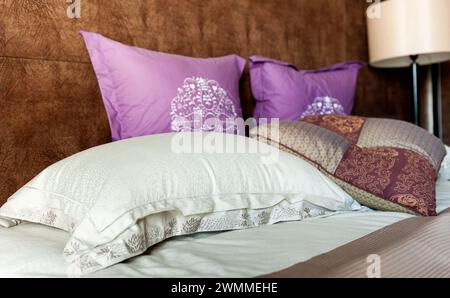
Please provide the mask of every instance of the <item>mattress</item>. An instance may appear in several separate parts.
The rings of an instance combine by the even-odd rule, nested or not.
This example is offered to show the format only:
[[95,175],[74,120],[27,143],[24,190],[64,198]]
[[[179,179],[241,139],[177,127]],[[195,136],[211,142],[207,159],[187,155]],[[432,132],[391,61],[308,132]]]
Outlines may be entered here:
[[[315,256],[329,251],[401,220],[411,217],[407,214],[366,210],[355,212],[337,213],[331,216],[296,222],[285,223],[253,229],[216,233],[205,233],[171,239],[153,248],[143,255],[93,274],[86,277],[158,277],[167,278],[204,277],[253,277],[281,270],[294,264],[308,260]],[[66,264],[61,253],[69,237],[66,232],[35,224],[26,223],[10,229],[0,228],[0,277],[66,277]],[[450,182],[442,181],[437,184],[438,212],[450,208]]]

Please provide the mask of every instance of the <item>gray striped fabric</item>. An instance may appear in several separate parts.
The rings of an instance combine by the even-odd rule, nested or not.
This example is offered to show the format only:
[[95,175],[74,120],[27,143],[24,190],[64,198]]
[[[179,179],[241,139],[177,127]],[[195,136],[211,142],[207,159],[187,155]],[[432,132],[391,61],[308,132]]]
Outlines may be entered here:
[[281,271],[264,277],[276,278],[289,277],[314,277],[337,278],[364,278],[371,277],[394,278],[434,278],[450,277],[450,208],[437,217],[415,217],[404,220],[375,232],[332,251]]

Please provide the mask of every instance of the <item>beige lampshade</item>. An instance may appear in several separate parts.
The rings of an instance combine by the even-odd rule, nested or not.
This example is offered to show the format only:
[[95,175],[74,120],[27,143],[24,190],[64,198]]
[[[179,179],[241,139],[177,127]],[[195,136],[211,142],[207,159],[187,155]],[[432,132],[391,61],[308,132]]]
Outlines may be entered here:
[[369,48],[370,64],[375,67],[381,67],[385,68],[396,67],[405,67],[411,65],[410,55],[419,55],[418,62],[421,65],[425,65],[442,62],[450,60],[450,0],[389,0],[371,5],[368,10],[367,20]]

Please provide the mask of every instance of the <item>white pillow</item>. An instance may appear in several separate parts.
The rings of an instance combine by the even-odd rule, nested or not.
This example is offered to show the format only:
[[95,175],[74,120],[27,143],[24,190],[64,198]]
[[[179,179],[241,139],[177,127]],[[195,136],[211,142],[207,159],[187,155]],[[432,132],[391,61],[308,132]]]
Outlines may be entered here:
[[439,175],[439,180],[442,181],[450,181],[450,148],[449,146],[445,146],[447,151],[447,154],[441,166],[440,172]]
[[[325,215],[333,211],[344,210],[356,210],[361,207],[347,194],[315,168],[299,158],[262,143],[240,136],[210,133],[183,133],[148,136],[121,141],[93,148],[65,159],[49,167],[13,195],[0,210],[0,215],[13,219],[35,222],[70,231],[72,235],[65,248],[64,254],[69,264],[69,274],[76,275],[90,273],[143,253],[151,246],[173,236],[205,231],[216,231],[249,228],[283,221],[300,220],[306,217]],[[217,139],[215,144],[199,143],[201,149],[217,149],[217,153],[180,153],[180,141],[193,136],[203,141],[213,136]],[[220,143],[230,145],[245,153],[220,153]],[[259,148],[258,152],[251,153],[252,148]]]

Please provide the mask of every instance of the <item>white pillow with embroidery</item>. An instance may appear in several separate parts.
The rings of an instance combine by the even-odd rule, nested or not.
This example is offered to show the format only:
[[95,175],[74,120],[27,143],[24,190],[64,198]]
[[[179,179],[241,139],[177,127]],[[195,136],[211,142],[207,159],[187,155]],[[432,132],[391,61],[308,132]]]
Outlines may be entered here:
[[[361,207],[347,194],[315,168],[299,158],[254,140],[239,136],[213,133],[182,133],[149,136],[125,140],[93,148],[65,159],[49,167],[11,197],[0,210],[0,215],[12,219],[39,223],[66,230],[72,233],[63,253],[69,263],[68,272],[72,275],[85,274],[99,270],[145,252],[149,247],[170,237],[198,232],[241,229],[323,215],[342,210],[356,210]],[[195,147],[186,146],[194,138]],[[237,151],[242,153],[221,153],[225,149],[229,152]],[[201,153],[188,153],[192,148]]]

